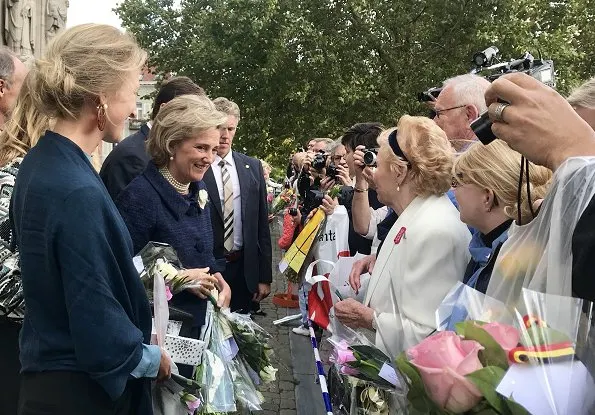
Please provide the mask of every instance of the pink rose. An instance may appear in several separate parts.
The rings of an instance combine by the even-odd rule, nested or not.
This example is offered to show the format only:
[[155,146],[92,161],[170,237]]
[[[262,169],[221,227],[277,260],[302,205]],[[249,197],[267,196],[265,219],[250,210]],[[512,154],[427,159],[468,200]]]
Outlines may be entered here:
[[360,373],[359,372],[358,370],[348,366],[341,366],[340,369],[339,373],[344,375],[351,376],[356,376]]
[[518,330],[511,326],[499,323],[494,322],[481,326],[504,350],[508,354],[510,350],[517,347],[519,343],[520,339],[520,335]]
[[350,362],[356,361],[353,352],[349,349],[348,345],[344,340],[335,345],[335,349],[333,354],[330,360],[339,365],[344,365]]
[[482,395],[475,385],[464,376],[470,373],[475,372],[483,367],[478,357],[478,352],[484,348],[477,341],[463,340],[454,332],[446,331],[427,338],[419,344],[407,350],[409,360],[419,371],[429,396],[442,408],[455,413],[463,413],[474,407],[482,399]]

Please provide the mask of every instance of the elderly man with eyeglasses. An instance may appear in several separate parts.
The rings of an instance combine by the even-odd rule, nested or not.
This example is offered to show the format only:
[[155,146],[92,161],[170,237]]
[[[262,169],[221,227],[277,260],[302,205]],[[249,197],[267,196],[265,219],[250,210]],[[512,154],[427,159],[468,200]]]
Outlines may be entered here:
[[453,147],[458,152],[464,151],[469,144],[477,139],[473,131],[470,127],[471,122],[487,109],[484,96],[486,91],[490,87],[490,82],[478,75],[465,74],[446,80],[443,84],[443,88],[436,100],[433,109],[435,113],[434,120],[441,129],[445,132]]

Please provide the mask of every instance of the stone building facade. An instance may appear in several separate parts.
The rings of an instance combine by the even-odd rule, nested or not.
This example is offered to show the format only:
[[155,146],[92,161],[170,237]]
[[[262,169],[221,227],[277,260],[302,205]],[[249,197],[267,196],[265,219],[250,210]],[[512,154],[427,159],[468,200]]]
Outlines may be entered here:
[[31,56],[38,57],[42,56],[49,42],[62,30],[66,27],[67,11],[69,4],[68,0],[0,0],[0,23],[2,43],[24,58]]

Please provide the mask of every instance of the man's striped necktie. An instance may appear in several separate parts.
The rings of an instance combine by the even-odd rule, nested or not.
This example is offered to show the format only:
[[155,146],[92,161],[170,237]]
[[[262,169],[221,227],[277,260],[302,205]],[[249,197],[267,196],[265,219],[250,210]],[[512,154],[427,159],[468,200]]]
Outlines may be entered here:
[[234,242],[234,217],[233,200],[234,196],[233,191],[233,186],[229,172],[225,161],[221,160],[219,164],[221,166],[221,170],[223,187],[223,200],[222,204],[223,206],[224,228],[224,247],[228,252],[233,250]]

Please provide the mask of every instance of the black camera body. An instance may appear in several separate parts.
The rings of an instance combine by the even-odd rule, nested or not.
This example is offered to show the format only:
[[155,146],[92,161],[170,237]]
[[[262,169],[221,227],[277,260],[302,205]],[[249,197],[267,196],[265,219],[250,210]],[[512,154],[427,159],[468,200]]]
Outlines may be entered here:
[[[489,74],[483,77],[491,82],[505,74],[517,72],[524,73],[553,88],[556,86],[554,64],[552,60],[534,59],[532,55],[527,52],[522,58],[508,62],[496,64],[485,68],[477,68],[476,74],[488,70],[497,71]],[[470,125],[475,134],[481,142],[485,145],[489,144],[497,138],[492,131],[492,122],[489,118],[488,111],[485,111],[475,120]]]
[[319,172],[326,167],[326,163],[328,154],[327,154],[322,150],[315,154],[315,155],[312,161],[311,165],[313,169]]
[[293,216],[294,217],[298,215],[298,211],[297,208],[293,207],[295,208],[289,208],[288,212],[290,216]]
[[331,162],[326,168],[325,175],[330,179],[335,180],[337,175],[337,168],[335,164]]
[[367,149],[364,151],[363,160],[364,164],[369,167],[376,167],[377,163],[378,148],[373,148],[371,149]]

